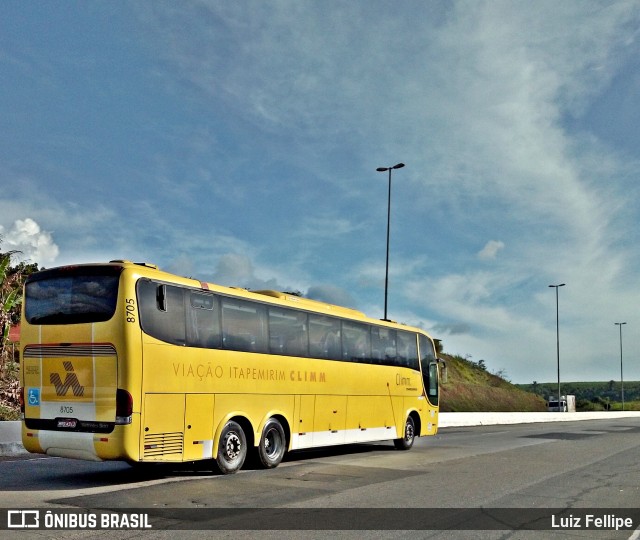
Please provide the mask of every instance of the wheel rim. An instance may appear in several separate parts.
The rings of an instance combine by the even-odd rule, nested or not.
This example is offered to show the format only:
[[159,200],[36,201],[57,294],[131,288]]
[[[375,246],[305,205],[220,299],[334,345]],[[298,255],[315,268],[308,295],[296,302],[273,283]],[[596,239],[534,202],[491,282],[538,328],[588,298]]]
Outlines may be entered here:
[[237,433],[232,432],[227,435],[225,442],[225,458],[231,461],[238,459],[241,454],[242,450],[242,442],[240,438]]
[[415,435],[414,430],[414,426],[412,421],[407,421],[405,428],[405,441],[409,442],[413,440]]
[[281,439],[279,434],[276,429],[271,429],[265,434],[264,441],[264,448],[266,455],[270,458],[277,456],[280,451],[281,447]]

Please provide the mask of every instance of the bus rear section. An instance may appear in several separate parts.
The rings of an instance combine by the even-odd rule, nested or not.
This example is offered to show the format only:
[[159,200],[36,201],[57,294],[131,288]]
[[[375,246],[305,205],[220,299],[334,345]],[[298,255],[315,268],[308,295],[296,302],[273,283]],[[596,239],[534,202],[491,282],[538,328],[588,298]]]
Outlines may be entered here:
[[27,280],[23,308],[21,378],[23,397],[23,417],[22,438],[25,448],[30,452],[89,460],[117,459],[122,457],[122,433],[117,426],[130,423],[132,416],[130,394],[118,388],[118,353],[116,345],[109,338],[114,336],[111,320],[116,310],[121,267],[104,265],[78,267],[67,267],[36,273]]

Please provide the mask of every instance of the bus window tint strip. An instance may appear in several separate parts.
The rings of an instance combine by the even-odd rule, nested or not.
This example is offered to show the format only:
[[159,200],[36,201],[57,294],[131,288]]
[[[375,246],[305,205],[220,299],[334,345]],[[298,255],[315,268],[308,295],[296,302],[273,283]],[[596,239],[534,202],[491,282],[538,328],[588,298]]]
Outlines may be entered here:
[[[288,308],[267,305],[261,302],[229,297],[141,279],[137,286],[141,325],[144,332],[164,342],[195,347],[233,350],[238,351],[405,367],[420,371],[416,333]],[[425,371],[433,346],[426,336],[420,335],[420,349]],[[158,289],[162,287],[163,305],[158,306]]]

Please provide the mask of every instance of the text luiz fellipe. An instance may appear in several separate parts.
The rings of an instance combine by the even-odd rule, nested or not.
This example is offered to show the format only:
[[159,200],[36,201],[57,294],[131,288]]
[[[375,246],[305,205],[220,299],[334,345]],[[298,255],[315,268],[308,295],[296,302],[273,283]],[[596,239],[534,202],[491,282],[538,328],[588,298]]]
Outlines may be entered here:
[[587,514],[583,516],[573,516],[571,513],[569,516],[563,517],[552,515],[552,520],[551,527],[562,529],[599,529],[612,530],[629,529],[633,528],[633,518],[629,517],[619,517],[614,514],[605,514],[601,515]]

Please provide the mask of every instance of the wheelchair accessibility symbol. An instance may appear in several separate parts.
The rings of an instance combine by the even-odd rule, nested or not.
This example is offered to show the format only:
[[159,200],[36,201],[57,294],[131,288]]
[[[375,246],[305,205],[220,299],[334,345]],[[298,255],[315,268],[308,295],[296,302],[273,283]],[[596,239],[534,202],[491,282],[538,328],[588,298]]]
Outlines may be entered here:
[[28,405],[33,406],[40,406],[40,389],[38,388],[28,388]]

